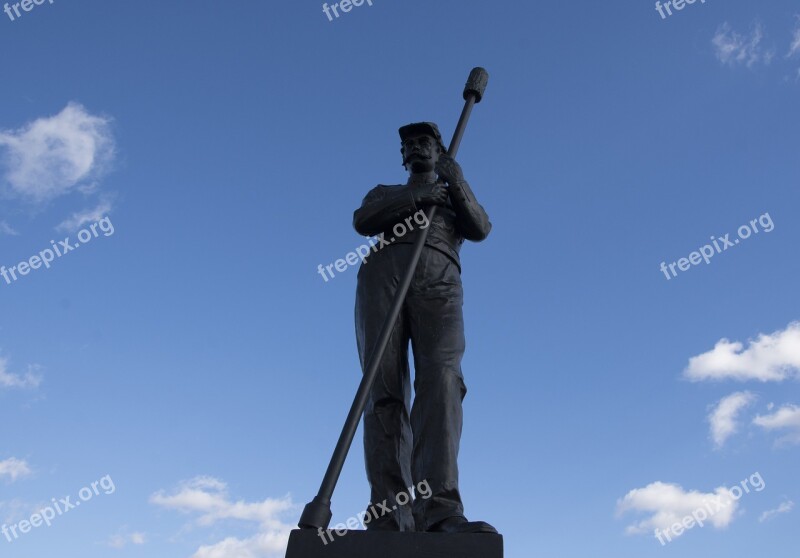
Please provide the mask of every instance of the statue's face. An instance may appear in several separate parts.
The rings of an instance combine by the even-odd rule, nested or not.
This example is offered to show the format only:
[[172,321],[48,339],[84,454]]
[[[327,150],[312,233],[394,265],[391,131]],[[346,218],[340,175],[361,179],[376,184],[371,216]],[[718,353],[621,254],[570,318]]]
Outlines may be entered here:
[[434,137],[426,134],[408,137],[403,143],[402,148],[403,161],[409,171],[413,173],[422,173],[429,172],[434,170],[440,154],[438,144]]

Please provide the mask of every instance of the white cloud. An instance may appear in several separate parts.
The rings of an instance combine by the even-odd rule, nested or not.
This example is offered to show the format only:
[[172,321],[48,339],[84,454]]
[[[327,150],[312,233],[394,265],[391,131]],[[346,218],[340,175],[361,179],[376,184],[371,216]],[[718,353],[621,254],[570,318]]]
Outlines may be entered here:
[[0,357],[0,388],[35,388],[39,386],[42,380],[41,376],[34,372],[39,368],[34,365],[29,365],[28,370],[25,374],[13,374],[8,371],[8,361],[5,357]]
[[770,49],[766,49],[761,45],[764,35],[764,30],[762,24],[756,24],[751,32],[746,35],[742,35],[732,30],[731,26],[727,22],[719,27],[712,41],[717,58],[724,64],[732,66],[742,64],[749,68],[759,63],[769,64],[775,53]]
[[132,543],[137,545],[141,545],[145,543],[146,542],[144,533],[132,533],[129,538]]
[[763,512],[759,518],[759,522],[763,522],[771,519],[779,514],[786,513],[790,512],[794,506],[794,501],[786,501],[782,503],[777,508]]
[[0,234],[11,236],[17,236],[20,234],[11,227],[8,223],[4,221],[0,221]]
[[796,27],[794,31],[792,40],[787,57],[792,57],[800,53],[800,16],[798,16],[797,21]]
[[0,478],[4,477],[9,478],[12,482],[18,480],[16,479],[28,476],[33,473],[32,472],[27,462],[12,457],[3,461],[0,461]]
[[236,520],[257,524],[258,534],[244,539],[229,537],[213,545],[201,546],[192,558],[260,558],[283,557],[290,532],[294,526],[285,523],[280,519],[281,515],[295,507],[288,496],[281,499],[269,499],[259,502],[232,501],[229,496],[226,483],[212,477],[200,476],[182,483],[170,495],[161,490],[150,497],[150,502],[156,505],[188,514],[197,514],[197,524],[206,527],[210,526],[221,520]]
[[9,525],[17,523],[24,519],[29,519],[32,514],[41,510],[43,504],[41,501],[37,504],[16,498],[10,500],[0,501],[0,524],[4,524]]
[[757,417],[752,422],[768,431],[779,430],[787,430],[790,432],[778,440],[782,443],[796,444],[800,443],[800,407],[793,405],[785,405],[772,414],[755,416]]
[[800,372],[800,322],[794,322],[784,330],[768,335],[762,334],[755,340],[750,342],[746,350],[741,342],[731,342],[727,339],[720,340],[711,351],[691,358],[683,375],[692,381],[733,379],[741,381],[756,380],[763,382],[774,381],[778,382],[798,376]]
[[675,523],[681,523],[684,518],[705,509],[706,521],[718,529],[726,528],[733,520],[739,503],[725,487],[719,487],[713,492],[685,491],[680,485],[660,482],[654,482],[642,488],[632,490],[623,498],[617,502],[617,513],[631,511],[650,514],[648,517],[626,527],[626,534],[652,534],[655,529],[666,530]]
[[262,533],[247,539],[239,539],[231,537],[213,545],[201,546],[193,556],[193,558],[244,558],[281,557],[285,555],[288,538],[288,532],[284,533],[269,532],[271,533]]
[[744,392],[737,392],[722,398],[708,416],[712,440],[717,448],[721,448],[729,437],[736,433],[738,430],[737,418],[740,411],[754,402],[757,397],[753,394],[746,391]]
[[128,534],[119,534],[111,536],[108,542],[108,546],[119,549],[119,548],[123,548],[129,544],[136,545],[142,545],[146,543],[146,534],[139,532],[136,532]]
[[4,153],[3,162],[4,176],[11,193],[25,200],[37,203],[47,202],[73,190],[87,186],[107,168],[114,155],[114,143],[110,130],[110,118],[90,114],[83,106],[77,103],[69,103],[58,115],[38,118],[17,130],[0,131],[0,153]]
[[109,201],[104,201],[94,208],[81,211],[72,214],[72,216],[61,223],[55,229],[61,232],[75,232],[87,223],[95,223],[106,217],[110,212],[112,207]]

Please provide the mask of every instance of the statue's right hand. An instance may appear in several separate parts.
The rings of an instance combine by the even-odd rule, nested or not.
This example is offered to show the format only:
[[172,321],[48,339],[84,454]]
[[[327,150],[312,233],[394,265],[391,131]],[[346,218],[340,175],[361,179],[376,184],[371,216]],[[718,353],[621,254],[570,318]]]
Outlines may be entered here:
[[414,189],[414,201],[419,206],[439,205],[440,206],[445,205],[448,195],[447,189],[442,182],[437,182],[433,183],[425,184],[419,186]]

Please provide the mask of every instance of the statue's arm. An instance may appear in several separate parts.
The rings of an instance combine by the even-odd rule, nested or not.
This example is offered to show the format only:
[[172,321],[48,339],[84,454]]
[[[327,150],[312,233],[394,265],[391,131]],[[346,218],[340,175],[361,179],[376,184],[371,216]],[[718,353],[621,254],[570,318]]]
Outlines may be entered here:
[[490,233],[492,225],[485,210],[477,201],[468,183],[462,177],[459,181],[454,181],[448,185],[450,199],[456,213],[456,225],[465,239],[478,242],[484,240]]
[[373,236],[387,230],[413,213],[417,210],[411,191],[408,186],[389,187],[385,186],[378,186],[367,194],[362,203],[361,207],[354,212],[353,225],[356,231],[363,236]]

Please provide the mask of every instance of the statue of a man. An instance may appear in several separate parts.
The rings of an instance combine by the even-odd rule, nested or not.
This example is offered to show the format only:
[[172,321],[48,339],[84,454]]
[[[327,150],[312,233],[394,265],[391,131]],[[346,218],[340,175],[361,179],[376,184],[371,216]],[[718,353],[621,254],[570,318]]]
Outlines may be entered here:
[[[490,524],[480,521],[471,522],[466,519],[459,489],[457,460],[463,421],[462,401],[467,391],[460,366],[465,347],[462,306],[463,300],[459,252],[464,240],[481,241],[490,233],[492,223],[465,180],[458,162],[448,156],[436,124],[424,122],[400,127],[402,161],[410,175],[407,185],[389,186],[380,185],[369,192],[354,215],[354,229],[363,236],[383,235],[391,243],[370,255],[359,269],[355,314],[357,343],[362,366],[365,370],[401,278],[408,267],[418,229],[397,237],[394,226],[433,205],[440,206],[434,218],[405,302],[383,357],[364,414],[364,450],[372,505],[387,501],[386,508],[394,511],[370,522],[367,528],[379,530],[444,532],[497,532]],[[425,481],[430,486],[430,495],[401,505],[394,497]],[[409,340],[413,351],[415,400],[410,408]]]

